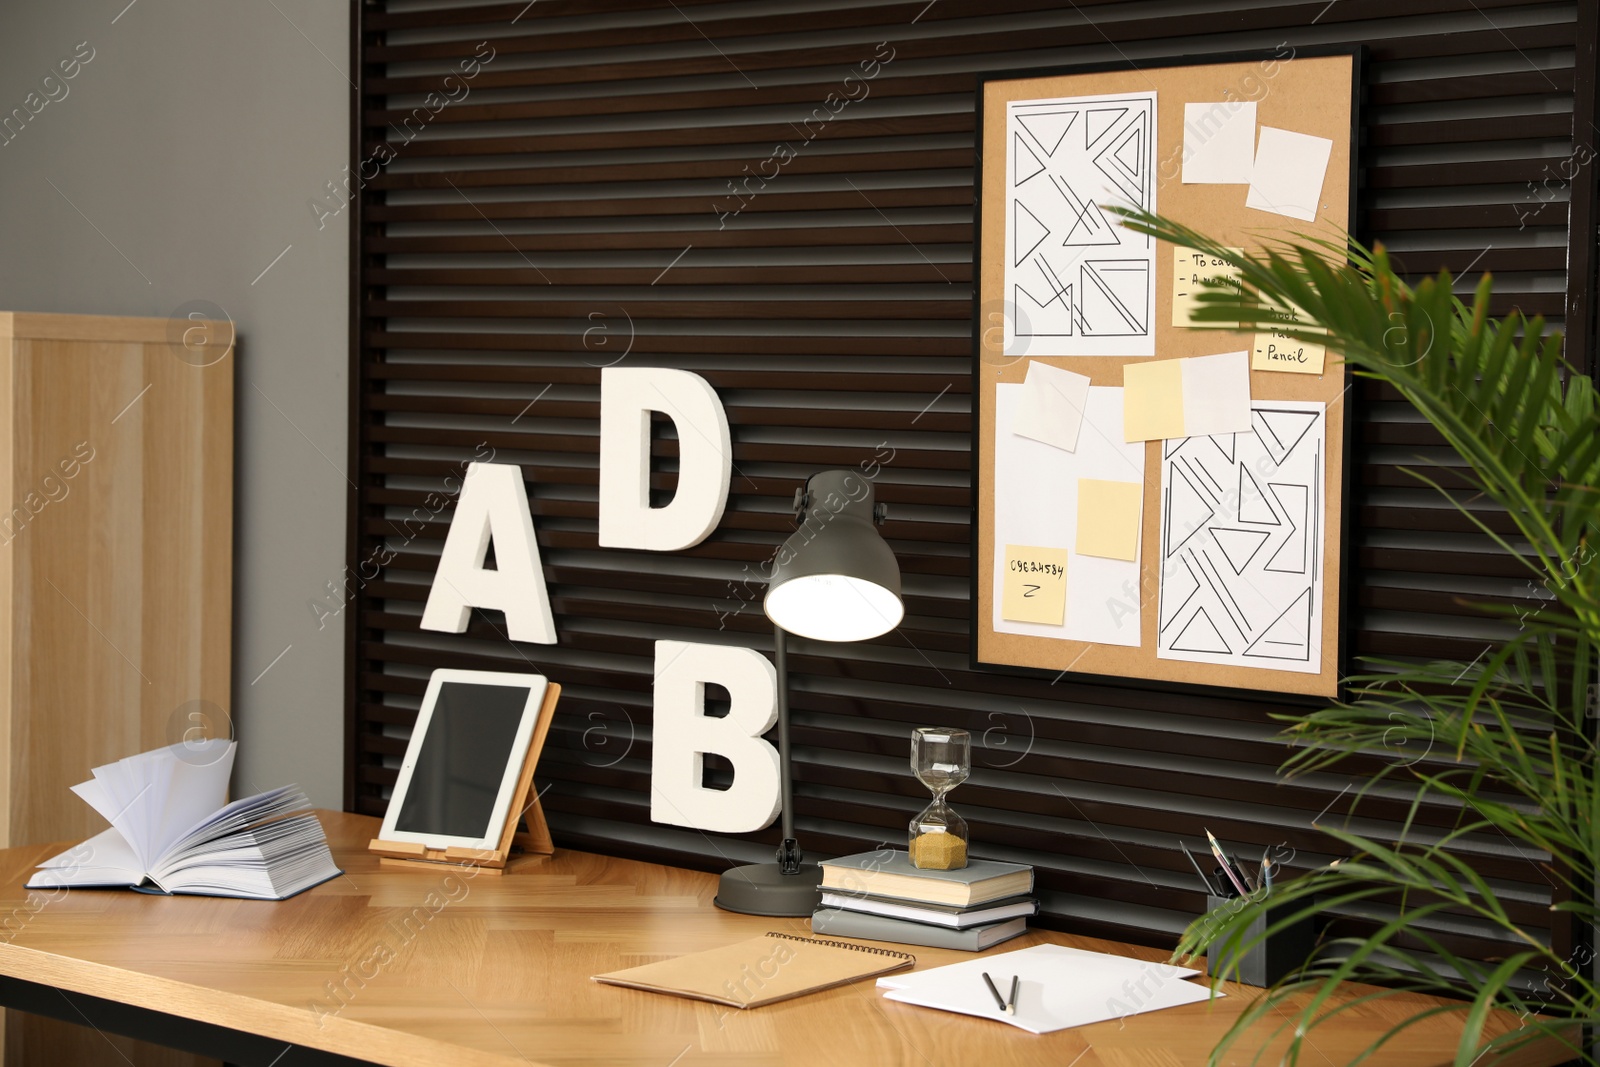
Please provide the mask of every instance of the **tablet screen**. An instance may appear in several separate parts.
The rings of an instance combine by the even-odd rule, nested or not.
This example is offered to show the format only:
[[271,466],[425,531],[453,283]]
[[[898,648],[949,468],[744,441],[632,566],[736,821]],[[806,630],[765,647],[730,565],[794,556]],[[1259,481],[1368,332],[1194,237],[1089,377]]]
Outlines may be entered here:
[[439,687],[436,703],[411,775],[410,783],[394,829],[405,832],[481,839],[487,833],[502,779],[529,696],[529,688],[445,681]]

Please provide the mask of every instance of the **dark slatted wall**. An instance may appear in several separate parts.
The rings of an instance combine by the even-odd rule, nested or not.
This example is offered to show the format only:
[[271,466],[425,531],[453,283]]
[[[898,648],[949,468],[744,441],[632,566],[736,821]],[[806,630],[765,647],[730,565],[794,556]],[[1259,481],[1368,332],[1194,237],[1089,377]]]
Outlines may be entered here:
[[[1369,47],[1358,227],[1387,242],[1410,270],[1495,271],[1502,305],[1561,318],[1565,305],[1575,88],[1582,122],[1593,122],[1593,74],[1574,70],[1575,39],[1595,33],[1593,5],[1523,0],[1075,0],[750,0],[562,0],[486,5],[380,1],[360,4],[355,280],[348,808],[381,814],[428,672],[437,667],[540,670],[567,687],[538,775],[559,843],[710,868],[769,858],[776,831],[729,838],[649,822],[652,643],[663,638],[771,647],[751,575],[789,532],[792,491],[816,469],[882,463],[877,485],[905,577],[909,618],[896,633],[856,647],[792,643],[798,824],[812,854],[837,854],[896,839],[926,796],[907,773],[908,731],[917,724],[963,724],[979,739],[974,777],[954,798],[972,822],[977,854],[1037,864],[1049,922],[1135,940],[1167,942],[1204,903],[1177,843],[1209,828],[1252,853],[1283,843],[1301,868],[1330,860],[1312,822],[1344,818],[1351,779],[1329,776],[1277,785],[1272,699],[1172,696],[1130,686],[1028,680],[968,670],[973,72],[1261,48],[1361,42]],[[1494,631],[1456,603],[1460,593],[1514,600],[1522,577],[1449,509],[1397,469],[1419,456],[1450,464],[1432,433],[1390,397],[1356,394],[1351,646],[1356,654],[1475,658]],[[598,368],[616,363],[692,369],[719,390],[732,424],[736,467],[725,521],[700,547],[667,555],[596,547]],[[426,633],[417,626],[464,463],[490,455],[524,469],[561,641],[554,647],[509,643],[495,613],[476,613],[466,635]],[[1549,887],[1535,861],[1503,840],[1477,840],[1469,850],[1527,927],[1550,932]],[[823,123],[803,124],[854,68],[881,59],[869,93]],[[1502,950],[1464,917],[1440,922],[1440,932],[1469,953]],[[1377,833],[1404,813],[1381,793],[1360,807],[1353,825]],[[668,424],[657,441],[658,489],[671,491],[675,450]],[[494,52],[464,81],[460,61]]]

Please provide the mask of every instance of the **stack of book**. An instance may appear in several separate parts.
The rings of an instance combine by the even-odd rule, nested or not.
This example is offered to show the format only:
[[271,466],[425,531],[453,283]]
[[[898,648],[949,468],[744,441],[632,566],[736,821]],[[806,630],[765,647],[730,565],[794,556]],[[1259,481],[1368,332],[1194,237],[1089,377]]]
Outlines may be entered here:
[[959,870],[926,870],[913,867],[906,852],[882,850],[822,862],[821,905],[811,917],[814,933],[907,944],[977,951],[1016,937],[1026,931],[1026,917],[1035,914],[1039,902],[1032,897],[1033,867],[987,860],[973,860]]

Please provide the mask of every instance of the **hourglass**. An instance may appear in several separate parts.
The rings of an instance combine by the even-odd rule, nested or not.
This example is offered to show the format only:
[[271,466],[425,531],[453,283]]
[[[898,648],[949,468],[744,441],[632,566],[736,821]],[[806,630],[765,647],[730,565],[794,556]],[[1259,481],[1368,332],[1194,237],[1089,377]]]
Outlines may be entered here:
[[970,734],[965,730],[930,727],[914,729],[911,750],[911,765],[918,780],[933,793],[933,801],[910,821],[908,847],[911,862],[919,869],[950,870],[964,868],[967,864],[967,822],[945,802],[945,795],[968,778],[970,771]]

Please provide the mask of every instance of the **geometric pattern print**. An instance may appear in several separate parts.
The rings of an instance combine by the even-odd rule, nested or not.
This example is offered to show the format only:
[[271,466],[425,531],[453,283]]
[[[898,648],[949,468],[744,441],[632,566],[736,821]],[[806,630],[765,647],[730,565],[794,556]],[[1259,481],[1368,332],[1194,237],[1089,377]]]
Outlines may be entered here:
[[1016,308],[1007,352],[1034,355],[1154,355],[1154,241],[1121,228],[1101,208],[1110,203],[1155,209],[1155,93],[1112,96],[1014,102],[1008,106],[1006,294]]
[[1158,592],[1158,658],[1320,674],[1323,595],[1321,560],[1324,542],[1325,480],[1325,404],[1258,400],[1252,404],[1251,432],[1163,441],[1161,527],[1162,562]]

